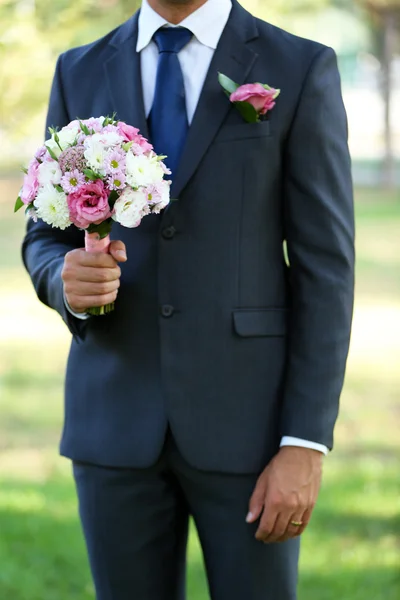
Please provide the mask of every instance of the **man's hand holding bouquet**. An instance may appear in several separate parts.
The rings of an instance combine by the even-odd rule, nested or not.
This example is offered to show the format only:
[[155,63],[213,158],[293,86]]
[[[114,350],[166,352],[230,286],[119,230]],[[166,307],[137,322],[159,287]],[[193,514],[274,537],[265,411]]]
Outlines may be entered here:
[[81,121],[77,119],[59,131],[50,128],[51,138],[38,150],[25,173],[24,183],[15,206],[15,211],[25,206],[27,214],[34,220],[41,219],[53,227],[64,229],[73,225],[85,231],[85,250],[74,250],[66,257],[63,278],[67,301],[75,312],[86,312],[93,315],[103,315],[113,310],[119,283],[120,272],[117,262],[124,262],[126,258],[124,246],[119,242],[109,242],[113,220],[130,229],[139,226],[143,217],[152,213],[159,213],[170,201],[170,181],[164,178],[171,173],[162,160],[167,157],[155,154],[153,147],[135,128],[111,117],[100,117]]

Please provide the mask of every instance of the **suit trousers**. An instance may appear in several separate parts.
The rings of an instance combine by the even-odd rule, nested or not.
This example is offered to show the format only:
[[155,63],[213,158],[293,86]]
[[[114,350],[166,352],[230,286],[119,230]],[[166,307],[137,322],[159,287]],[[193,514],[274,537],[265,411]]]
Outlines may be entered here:
[[248,525],[245,520],[249,501],[259,474],[236,475],[201,471],[187,464],[174,442],[172,434],[168,433],[162,455],[154,466],[144,469],[112,468],[77,462],[72,463],[79,501],[80,516],[86,541],[97,600],[185,600],[186,547],[189,517],[193,517],[199,535],[204,557],[211,600],[296,600],[299,547],[298,539],[279,544],[266,545],[254,539],[257,524]]

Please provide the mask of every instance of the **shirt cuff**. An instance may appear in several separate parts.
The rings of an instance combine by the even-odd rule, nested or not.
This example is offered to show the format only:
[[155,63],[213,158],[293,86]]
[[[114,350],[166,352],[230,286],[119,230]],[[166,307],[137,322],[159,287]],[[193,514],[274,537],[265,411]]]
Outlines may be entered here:
[[91,317],[90,316],[90,315],[86,313],[77,313],[72,310],[68,303],[64,291],[64,302],[68,312],[76,318],[82,320],[86,320]]
[[306,448],[318,451],[327,456],[329,452],[329,448],[322,444],[306,440],[299,438],[288,436],[284,436],[281,441],[280,447],[287,446],[294,446]]

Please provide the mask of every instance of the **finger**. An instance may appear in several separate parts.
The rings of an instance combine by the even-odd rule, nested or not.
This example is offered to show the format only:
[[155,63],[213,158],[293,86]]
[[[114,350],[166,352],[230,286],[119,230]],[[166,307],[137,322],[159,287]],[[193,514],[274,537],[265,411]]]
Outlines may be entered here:
[[117,279],[112,281],[98,283],[77,281],[72,283],[66,282],[64,285],[64,287],[67,298],[72,295],[77,296],[96,296],[109,294],[119,289],[121,280]]
[[109,251],[110,253],[117,262],[125,262],[127,259],[126,247],[124,243],[121,241],[113,241],[110,245]]
[[273,541],[280,543],[292,538],[297,537],[302,526],[295,525],[292,523],[304,523],[304,511],[302,512],[298,511],[290,517],[288,521],[286,529],[283,534]]
[[260,480],[257,483],[249,502],[249,510],[246,519],[246,523],[254,523],[260,516],[262,512],[264,507],[265,493],[265,487]]
[[264,541],[267,543],[275,543],[279,541],[283,538],[287,531],[290,517],[290,513],[286,512],[281,512],[278,516],[271,532],[268,536]]
[[95,253],[83,251],[77,251],[76,256],[74,256],[74,261],[77,265],[85,267],[100,268],[115,268],[116,264],[116,260],[108,253],[95,252]]
[[[313,509],[307,509],[304,513],[301,519],[302,525],[298,527],[293,537],[297,537],[302,535],[310,522]],[[292,520],[296,520],[298,519],[294,519]]]
[[115,264],[114,268],[100,268],[76,266],[72,266],[65,264],[63,269],[62,276],[64,283],[70,282],[73,283],[79,282],[92,283],[104,283],[114,281],[120,279],[121,275],[121,270],[119,266]]
[[270,507],[269,508],[265,507],[263,514],[261,518],[260,523],[255,536],[258,541],[266,542],[272,531],[274,530],[275,524],[279,516],[278,510]]
[[97,296],[71,296],[69,299],[67,298],[69,304],[71,308],[74,312],[84,312],[90,308],[101,307],[112,303],[116,300],[118,292],[117,291],[110,294],[101,295]]

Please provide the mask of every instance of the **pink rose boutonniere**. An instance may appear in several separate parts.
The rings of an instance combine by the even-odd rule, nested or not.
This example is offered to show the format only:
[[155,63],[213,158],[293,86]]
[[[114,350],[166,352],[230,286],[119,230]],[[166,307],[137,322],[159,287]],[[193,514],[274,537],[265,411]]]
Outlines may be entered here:
[[266,84],[256,83],[239,85],[223,74],[219,72],[218,79],[220,84],[232,103],[236,106],[242,116],[247,122],[252,123],[258,122],[265,119],[268,112],[272,110],[276,103],[275,101],[280,94],[280,90],[271,87]]

